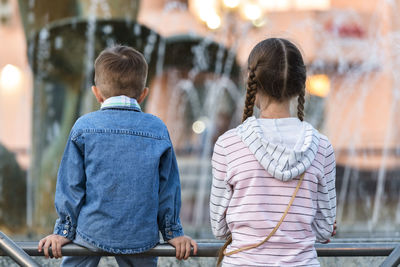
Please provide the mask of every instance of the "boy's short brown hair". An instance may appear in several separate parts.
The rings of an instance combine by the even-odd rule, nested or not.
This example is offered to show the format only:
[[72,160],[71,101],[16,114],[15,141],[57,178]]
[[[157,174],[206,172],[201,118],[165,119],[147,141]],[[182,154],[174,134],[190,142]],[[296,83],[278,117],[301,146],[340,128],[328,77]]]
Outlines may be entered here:
[[131,47],[118,45],[104,50],[100,53],[95,62],[95,83],[105,98],[108,98],[113,96],[124,95],[134,98],[138,98],[144,89],[147,77],[148,67],[147,63],[143,55],[139,52]]

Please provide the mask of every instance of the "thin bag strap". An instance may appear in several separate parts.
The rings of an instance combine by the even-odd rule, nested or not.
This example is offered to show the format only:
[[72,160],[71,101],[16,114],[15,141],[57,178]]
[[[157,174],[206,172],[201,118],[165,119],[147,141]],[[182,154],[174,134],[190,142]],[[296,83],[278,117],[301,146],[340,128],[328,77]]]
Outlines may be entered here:
[[284,220],[295,198],[300,187],[302,181],[305,175],[305,173],[303,173],[300,178],[297,184],[297,186],[285,211],[282,216],[280,220],[275,227],[267,237],[262,241],[256,244],[251,245],[234,250],[230,252],[226,253],[226,249],[224,252],[224,256],[229,256],[237,253],[243,251],[251,249],[256,248],[268,241],[275,233],[278,229]]

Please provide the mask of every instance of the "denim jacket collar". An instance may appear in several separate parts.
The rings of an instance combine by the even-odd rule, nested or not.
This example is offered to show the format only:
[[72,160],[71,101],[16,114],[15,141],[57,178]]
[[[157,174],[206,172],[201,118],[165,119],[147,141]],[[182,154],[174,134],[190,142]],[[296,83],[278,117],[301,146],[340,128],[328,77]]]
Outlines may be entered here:
[[124,95],[119,95],[121,96],[114,96],[106,99],[101,105],[101,109],[111,109],[115,108],[122,109],[129,109],[138,111],[142,111],[141,110],[140,106],[135,98],[130,98]]

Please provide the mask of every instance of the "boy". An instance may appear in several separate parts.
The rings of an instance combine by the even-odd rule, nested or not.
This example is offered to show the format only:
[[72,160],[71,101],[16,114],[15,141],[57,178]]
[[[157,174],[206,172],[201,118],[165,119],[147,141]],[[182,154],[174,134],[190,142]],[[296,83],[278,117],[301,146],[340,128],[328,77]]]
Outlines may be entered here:
[[[47,259],[50,245],[55,258],[62,257],[61,247],[71,241],[95,251],[103,251],[119,254],[133,254],[143,252],[155,246],[159,241],[159,230],[168,242],[176,248],[176,258],[181,259],[188,259],[192,245],[197,254],[197,243],[189,237],[184,236],[179,217],[180,205],[180,186],[179,175],[175,156],[166,126],[156,117],[142,112],[139,105],[146,97],[149,89],[145,87],[148,66],[142,54],[132,48],[124,46],[116,46],[105,50],[95,60],[95,85],[92,90],[97,100],[102,104],[100,110],[85,115],[77,120],[71,131],[59,169],[56,189],[55,204],[58,215],[53,234],[46,237],[39,241],[38,250],[43,250]],[[157,266],[157,257],[121,256],[115,257],[120,266]],[[63,266],[97,266],[101,256],[82,257],[78,256],[63,257]]]

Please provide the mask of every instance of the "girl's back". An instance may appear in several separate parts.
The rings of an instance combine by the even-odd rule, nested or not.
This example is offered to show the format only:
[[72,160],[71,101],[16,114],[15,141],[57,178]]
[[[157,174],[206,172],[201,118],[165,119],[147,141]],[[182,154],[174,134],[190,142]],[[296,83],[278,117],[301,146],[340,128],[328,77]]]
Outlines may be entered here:
[[321,135],[309,124],[295,118],[273,119],[256,119],[252,117],[238,127],[222,135],[216,143],[212,162],[214,177],[210,207],[213,232],[216,237],[223,238],[231,232],[233,241],[227,248],[227,252],[260,242],[271,232],[279,221],[297,185],[300,173],[307,171],[294,201],[284,221],[275,234],[265,243],[257,248],[225,257],[223,265],[250,265],[273,266],[296,265],[319,266],[314,247],[315,240],[324,241],[330,237],[333,224],[336,199],[334,187],[335,168],[332,147],[326,137]]
[[[210,203],[210,214],[213,233],[218,238],[227,239],[223,266],[319,266],[314,245],[315,241],[324,242],[328,241],[333,231],[336,213],[335,164],[333,149],[328,139],[303,120],[305,93],[306,70],[300,51],[290,42],[284,39],[270,38],[258,43],[249,56],[246,100],[242,124],[220,136],[215,145],[212,161],[213,171],[213,182]],[[290,116],[290,100],[298,96],[298,119]],[[260,119],[251,116],[255,104],[260,110]],[[274,233],[270,239],[262,243],[270,233]],[[286,217],[282,216],[289,207]],[[299,189],[296,194],[295,188],[299,185]],[[254,248],[245,248],[257,244]],[[294,195],[293,204],[289,205]],[[284,221],[279,225],[282,217]]]

